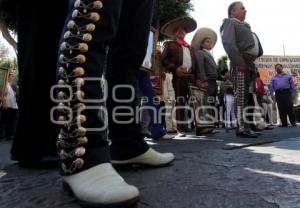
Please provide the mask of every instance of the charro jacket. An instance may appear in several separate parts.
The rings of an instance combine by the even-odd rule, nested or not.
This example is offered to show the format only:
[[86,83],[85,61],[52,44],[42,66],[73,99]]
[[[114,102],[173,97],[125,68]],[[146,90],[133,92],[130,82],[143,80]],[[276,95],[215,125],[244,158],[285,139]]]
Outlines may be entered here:
[[201,80],[217,80],[218,76],[217,66],[214,60],[214,59],[210,53],[204,50],[199,50],[195,52],[196,62],[197,66],[196,71],[196,79]]
[[[174,41],[168,41],[164,43],[164,47],[161,60],[162,60],[162,64],[166,71],[168,71],[172,72],[175,78],[177,77],[176,74],[176,69],[182,65],[183,63],[183,50],[181,46]],[[191,58],[192,60],[192,67],[190,73],[186,75],[183,79],[185,79],[189,81],[194,81],[195,77],[195,66],[196,68],[194,52],[190,47]]]
[[262,55],[263,53],[262,47],[258,38],[251,30],[251,28],[249,24],[245,22],[242,22],[234,18],[228,18],[224,19],[223,23],[220,29],[223,46],[225,50],[228,55],[232,65],[234,66],[239,65],[245,65],[245,60],[244,62],[243,54],[247,52],[247,51],[255,46],[255,42],[253,36],[253,34],[257,37],[259,49],[259,53],[258,53],[257,57],[254,57],[254,59],[258,57]]

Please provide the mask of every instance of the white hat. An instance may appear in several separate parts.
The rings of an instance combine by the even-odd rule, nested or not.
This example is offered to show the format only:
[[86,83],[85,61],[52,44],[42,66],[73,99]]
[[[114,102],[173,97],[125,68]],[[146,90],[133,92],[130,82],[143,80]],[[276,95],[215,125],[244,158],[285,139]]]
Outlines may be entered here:
[[209,28],[204,27],[199,29],[198,29],[193,38],[192,41],[191,45],[194,49],[199,50],[200,48],[200,46],[205,38],[210,38],[212,41],[212,47],[214,47],[217,41],[217,33],[211,29]]

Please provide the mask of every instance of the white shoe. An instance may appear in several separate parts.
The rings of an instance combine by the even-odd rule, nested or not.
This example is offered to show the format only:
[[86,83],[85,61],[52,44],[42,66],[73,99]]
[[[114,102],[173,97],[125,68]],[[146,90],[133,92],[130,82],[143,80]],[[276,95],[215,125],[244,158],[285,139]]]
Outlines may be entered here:
[[166,133],[168,134],[163,135],[160,139],[166,140],[171,139],[172,139],[176,136],[174,135],[173,135]]
[[63,182],[64,188],[78,200],[79,204],[92,207],[126,207],[130,206],[134,204],[138,201],[139,196],[139,192],[137,188],[133,186],[127,184],[124,180],[114,169],[110,163],[104,163],[83,171],[79,173],[72,175],[63,177]]
[[167,165],[174,161],[175,157],[174,154],[170,153],[160,153],[156,151],[151,148],[149,148],[149,150],[142,154],[134,158],[127,160],[113,160],[111,161],[113,165],[120,165],[135,164],[151,166],[158,167]]
[[186,135],[186,133],[182,132],[178,132],[177,136],[180,137],[185,137]]
[[220,131],[216,129],[214,129],[211,133],[211,134],[215,134],[220,133]]

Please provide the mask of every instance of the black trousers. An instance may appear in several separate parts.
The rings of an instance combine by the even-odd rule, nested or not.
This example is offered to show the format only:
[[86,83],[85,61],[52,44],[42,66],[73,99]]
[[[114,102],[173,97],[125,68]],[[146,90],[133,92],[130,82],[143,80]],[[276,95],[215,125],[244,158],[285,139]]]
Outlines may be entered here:
[[[45,154],[56,154],[56,147],[57,129],[50,119],[50,109],[55,105],[50,98],[50,89],[56,82],[56,70],[57,54],[60,37],[68,7],[68,0],[61,0],[58,7],[56,3],[47,4],[47,11],[56,15],[45,15],[45,5],[41,3],[36,4],[33,0],[32,3],[25,1],[16,1],[17,11],[18,52],[19,80],[19,87],[20,91],[19,98],[19,116],[15,139],[14,139],[11,151],[13,159],[20,161],[29,162],[33,160],[37,160]],[[32,4],[36,5],[33,8]]]
[[178,76],[174,76],[173,80],[173,84],[175,92],[176,102],[176,112],[177,130],[180,132],[186,132],[188,129],[186,110],[186,105],[189,98],[189,94],[188,81],[177,77]]
[[[109,137],[112,141],[111,148],[111,155],[112,159],[128,159],[141,154],[148,150],[148,146],[144,140],[144,137],[141,133],[139,121],[132,118],[136,118],[138,114],[136,111],[138,104],[139,106],[137,93],[138,85],[138,72],[145,56],[152,17],[153,4],[153,0],[138,0],[134,1],[130,0],[119,1],[118,1],[121,8],[117,32],[110,46],[108,65],[106,76],[108,84],[108,95],[107,106],[109,118]],[[119,107],[123,108],[115,112],[120,113],[128,113],[132,108],[133,112],[133,115],[125,116],[116,116],[114,110]],[[121,103],[113,97],[124,100],[130,100],[132,95],[133,99],[129,102]],[[132,119],[135,120],[126,124],[113,121],[129,121]],[[120,86],[127,85],[132,88],[132,90],[126,87],[124,88]],[[115,86],[119,88],[115,92],[114,90]]]
[[1,119],[0,125],[3,131],[0,136],[4,136],[4,138],[9,139],[13,139],[15,136],[16,127],[18,115],[18,109],[11,108],[7,108],[5,109],[1,109]]
[[[100,5],[98,1],[84,0],[78,5],[75,0],[69,0],[70,8],[61,39],[61,49],[59,53],[59,62],[58,66],[59,72],[59,91],[60,97],[70,97],[69,102],[61,98],[63,108],[71,109],[72,114],[63,112],[60,116],[61,120],[73,118],[71,122],[64,123],[59,134],[58,146],[62,162],[62,174],[73,174],[92,167],[101,163],[110,162],[110,154],[113,159],[128,159],[146,152],[149,148],[141,133],[139,122],[135,120],[137,112],[138,101],[136,92],[137,86],[137,74],[145,55],[152,14],[153,0],[102,0]],[[98,81],[104,74],[107,81],[107,100],[103,100],[106,96],[106,92]],[[79,86],[74,84],[78,78],[86,80]],[[75,118],[79,116],[84,117],[80,127]],[[110,149],[108,139],[112,141]],[[108,132],[106,127],[108,117]],[[84,48],[79,48],[80,43]],[[80,73],[75,72],[78,68]],[[76,151],[80,149],[85,151]]]
[[[216,108],[217,108],[216,104],[217,88],[217,81],[215,80],[209,79],[208,82],[207,96],[212,98],[207,99],[209,100],[208,104],[213,107]],[[217,109],[217,111],[213,110],[210,110],[212,118],[214,118],[215,125],[218,125],[218,113],[219,115],[218,110],[220,109]]]
[[295,116],[293,110],[293,104],[292,95],[288,89],[284,89],[286,90],[276,90],[275,94],[276,100],[278,106],[279,114],[282,125],[287,125],[287,116],[289,116],[289,121],[290,119],[291,124],[295,124]]
[[248,100],[247,107],[251,107],[245,111],[247,115],[246,117],[247,119],[247,124],[249,124],[250,128],[250,129],[255,130],[256,128],[256,126],[254,120],[254,107],[255,109],[254,94],[252,93],[248,93]]

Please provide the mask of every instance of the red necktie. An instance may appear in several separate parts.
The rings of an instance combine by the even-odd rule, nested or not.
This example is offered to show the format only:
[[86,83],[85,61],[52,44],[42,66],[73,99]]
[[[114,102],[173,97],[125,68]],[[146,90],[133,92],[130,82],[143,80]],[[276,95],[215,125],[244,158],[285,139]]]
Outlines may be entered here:
[[180,45],[188,48],[191,46],[183,39],[177,39],[176,42]]

